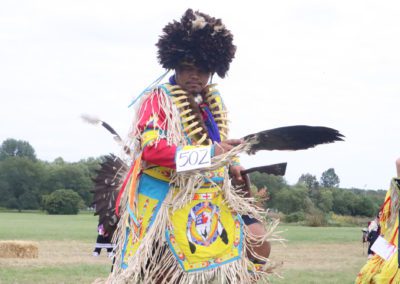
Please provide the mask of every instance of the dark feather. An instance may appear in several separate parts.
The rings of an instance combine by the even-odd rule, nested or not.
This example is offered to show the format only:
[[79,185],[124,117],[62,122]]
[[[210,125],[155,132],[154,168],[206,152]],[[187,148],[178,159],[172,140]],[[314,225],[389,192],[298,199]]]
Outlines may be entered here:
[[101,165],[100,169],[96,171],[97,175],[93,180],[95,185],[91,192],[94,193],[92,206],[95,206],[95,215],[99,215],[99,223],[103,224],[105,230],[111,235],[112,235],[116,228],[119,219],[115,213],[115,204],[118,194],[119,188],[123,181],[123,176],[125,175],[128,168],[126,164],[120,159],[111,153],[110,155],[104,157],[104,161]]
[[107,123],[103,121],[100,122],[102,122],[102,126],[108,130],[109,132],[115,136],[117,136],[120,141],[121,139],[118,133]]
[[243,138],[251,146],[247,154],[253,154],[260,150],[299,150],[311,148],[321,144],[332,143],[336,141],[343,141],[344,136],[338,131],[334,129],[326,127],[316,126],[297,125],[295,126],[291,126],[272,129],[248,135]]
[[287,164],[288,163],[278,163],[280,164],[276,164],[265,166],[255,167],[241,171],[241,175],[245,175],[253,172],[257,172],[281,176],[285,175]]

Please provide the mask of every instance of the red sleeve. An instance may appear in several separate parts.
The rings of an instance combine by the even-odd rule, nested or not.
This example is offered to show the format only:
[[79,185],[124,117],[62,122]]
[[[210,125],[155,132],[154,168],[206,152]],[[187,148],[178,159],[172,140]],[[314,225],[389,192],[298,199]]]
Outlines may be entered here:
[[[152,95],[144,101],[139,111],[139,129],[141,133],[146,131],[157,130],[168,131],[167,129],[163,129],[161,126],[165,119],[165,113],[160,107],[158,101],[157,94]],[[174,169],[176,168],[175,160],[175,156],[177,145],[168,145],[166,139],[160,138],[157,143],[151,143],[146,144],[143,148],[142,159],[150,163]]]
[[175,160],[175,156],[177,147],[176,145],[167,145],[166,139],[160,139],[157,145],[147,145],[143,150],[142,159],[153,164],[154,164],[174,169],[176,168]]

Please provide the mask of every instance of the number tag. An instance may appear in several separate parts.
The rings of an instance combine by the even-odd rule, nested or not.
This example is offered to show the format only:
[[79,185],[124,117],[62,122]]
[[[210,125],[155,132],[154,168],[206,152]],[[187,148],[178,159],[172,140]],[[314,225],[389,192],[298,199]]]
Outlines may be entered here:
[[373,251],[381,257],[386,260],[389,260],[394,253],[395,253],[397,249],[396,246],[392,245],[382,237],[380,236],[379,236],[374,243],[371,248],[372,252]]
[[204,168],[211,166],[211,146],[206,146],[204,147],[197,147],[190,149],[184,149],[178,150],[176,157],[176,168],[177,172],[187,171],[190,170]]

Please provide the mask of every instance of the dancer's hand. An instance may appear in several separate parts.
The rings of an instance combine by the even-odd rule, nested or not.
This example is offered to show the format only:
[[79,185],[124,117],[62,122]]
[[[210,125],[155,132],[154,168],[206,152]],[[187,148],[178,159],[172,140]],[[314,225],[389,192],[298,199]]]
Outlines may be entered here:
[[236,146],[241,145],[239,144],[243,143],[243,140],[239,139],[229,139],[219,143],[215,143],[214,155],[217,156],[225,153],[231,150]]
[[234,166],[230,166],[229,171],[232,178],[232,180],[233,184],[237,184],[239,185],[244,183],[245,182],[241,174],[241,171],[245,170],[244,169],[242,166],[238,165]]

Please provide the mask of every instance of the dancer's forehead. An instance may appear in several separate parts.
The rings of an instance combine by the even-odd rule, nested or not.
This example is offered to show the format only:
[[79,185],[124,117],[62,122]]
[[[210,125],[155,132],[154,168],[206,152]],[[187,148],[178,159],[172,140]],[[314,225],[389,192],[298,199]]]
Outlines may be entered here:
[[183,71],[181,70],[186,70],[191,71],[189,70],[197,71],[203,73],[210,73],[210,71],[205,68],[204,67],[197,64],[196,63],[187,61],[184,61],[180,63],[176,69],[176,70]]

